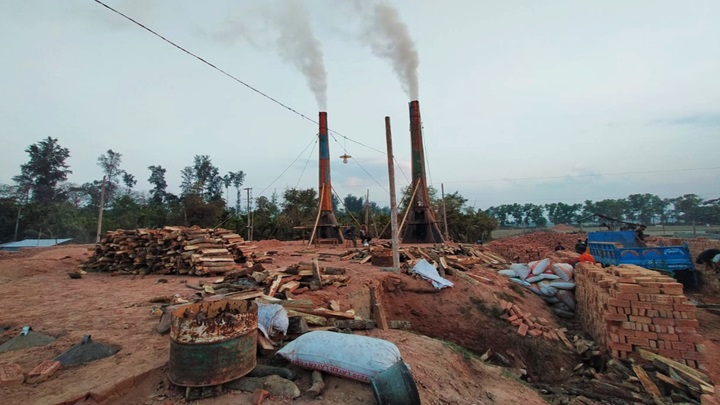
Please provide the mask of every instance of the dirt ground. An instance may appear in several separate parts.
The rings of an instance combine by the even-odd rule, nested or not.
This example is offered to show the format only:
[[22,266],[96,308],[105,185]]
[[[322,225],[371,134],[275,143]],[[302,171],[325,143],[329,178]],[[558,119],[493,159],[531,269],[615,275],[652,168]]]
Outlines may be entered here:
[[[170,337],[156,333],[159,305],[149,302],[152,297],[177,295],[191,299],[196,292],[185,285],[211,282],[214,278],[148,275],[144,278],[93,273],[72,280],[67,275],[89,256],[88,246],[66,246],[0,255],[0,295],[3,308],[0,327],[9,329],[0,335],[0,344],[17,334],[22,326],[29,325],[36,331],[57,337],[57,341],[45,346],[0,353],[0,364],[17,363],[27,372],[44,360],[54,358],[89,334],[94,341],[121,346],[120,353],[85,365],[62,369],[46,382],[0,388],[4,404],[169,404],[186,403],[181,390],[171,389],[166,376]],[[356,332],[394,342],[413,373],[423,404],[540,404],[546,402],[535,388],[513,376],[518,369],[528,370],[527,382],[559,385],[570,376],[579,359],[559,342],[518,336],[512,326],[498,316],[500,299],[510,300],[532,315],[550,320],[554,326],[568,326],[572,337],[573,325],[560,322],[536,296],[509,287],[509,281],[492,270],[476,266],[470,271],[490,280],[473,285],[455,276],[448,276],[456,285],[451,289],[435,290],[426,282],[401,273],[390,273],[368,264],[340,262],[339,256],[345,247],[321,249],[330,255],[320,266],[346,267],[352,279],[346,287],[330,287],[296,296],[326,307],[331,299],[339,301],[342,310],[353,309],[365,319],[369,314],[369,285],[381,287],[383,304],[389,319],[410,321],[413,332],[400,330]],[[326,388],[320,400],[303,397],[294,400],[270,397],[264,404],[374,404],[372,389],[368,384],[326,375]],[[698,316],[710,360],[708,373],[716,382],[720,380],[720,316],[701,309]],[[310,260],[318,252],[299,242],[264,241],[255,243],[259,250],[277,250],[276,263],[266,266],[272,269]],[[194,403],[218,405],[251,402],[252,394],[239,391],[227,391],[217,397],[190,401]],[[511,362],[506,369],[478,361],[477,357],[488,349],[501,354]],[[290,366],[300,376],[296,382],[302,393],[310,387],[309,372]],[[258,362],[265,363],[271,360],[258,355]]]
[[[56,357],[89,334],[94,341],[122,346],[120,352],[111,357],[83,365],[62,369],[46,382],[0,388],[4,404],[96,403],[139,404],[168,404],[185,402],[180,391],[168,390],[164,367],[169,356],[169,336],[157,334],[157,305],[149,302],[152,297],[179,295],[190,299],[195,292],[184,284],[212,281],[207,278],[149,275],[144,278],[92,273],[73,280],[67,275],[88,257],[88,246],[66,246],[1,255],[0,260],[0,294],[4,306],[0,327],[9,328],[0,339],[0,343],[18,334],[22,326],[29,325],[36,331],[57,337],[57,341],[45,346],[0,353],[0,364],[18,363],[26,373],[44,360]],[[374,330],[365,334],[389,340],[398,346],[406,363],[410,366],[424,404],[517,403],[522,400],[530,404],[545,402],[539,394],[498,367],[483,363],[452,344],[410,332],[397,330],[384,331]],[[338,300],[343,310],[354,308],[360,313],[367,312],[368,299],[367,285],[382,283],[383,278],[405,278],[410,284],[430,292],[403,299],[404,305],[431,308],[435,301],[424,302],[430,297],[460,296],[473,292],[467,289],[447,289],[437,293],[424,282],[415,281],[408,275],[386,273],[374,266],[342,263],[353,277],[348,287],[332,287],[298,296],[326,306],[330,298]],[[374,403],[370,385],[328,375],[323,400],[300,397],[292,403]],[[311,260],[313,253],[298,256],[295,252],[306,248],[299,243],[270,242],[257,242],[259,249],[279,250],[275,267]],[[232,391],[218,397],[193,402],[207,404],[249,403],[252,394]],[[447,322],[441,318],[436,326],[439,331],[460,325],[460,318]],[[309,373],[304,372],[298,382],[301,392],[310,387]],[[290,403],[287,399],[271,398],[264,403],[273,404]],[[447,303],[443,311],[454,312],[459,304]],[[343,248],[330,249],[326,252],[338,254]],[[463,280],[453,280],[461,287]],[[390,319],[406,319],[398,315]]]

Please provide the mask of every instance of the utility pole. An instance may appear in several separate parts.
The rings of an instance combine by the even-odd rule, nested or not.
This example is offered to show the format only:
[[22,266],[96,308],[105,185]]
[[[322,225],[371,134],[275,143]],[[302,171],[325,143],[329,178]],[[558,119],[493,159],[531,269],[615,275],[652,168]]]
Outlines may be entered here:
[[[18,239],[19,226],[19,222],[22,217],[22,214],[21,216],[23,206],[22,201],[18,200],[18,211],[15,226],[14,237],[14,241],[17,241]],[[25,191],[25,204],[23,205],[27,205],[29,198],[30,186],[26,186]]]
[[446,204],[444,190],[444,185],[445,184],[441,183],[441,196],[442,200],[443,216],[444,225],[445,233],[445,240],[450,241],[448,229],[447,217],[446,208]]
[[390,117],[386,116],[385,121],[387,152],[388,165],[390,198],[391,218],[391,229],[392,251],[393,269],[398,272],[400,267],[399,250],[398,228],[397,217],[397,211],[395,187],[394,167],[393,158],[392,138],[391,133]]
[[365,207],[365,219],[364,221],[366,228],[369,226],[369,190],[368,188],[366,192]]
[[250,220],[251,222],[251,206],[250,195],[252,188],[245,188],[245,189],[247,193],[247,235],[248,241],[252,241],[252,226]]
[[106,176],[103,176],[99,208],[98,221],[96,239],[96,243],[99,243],[100,241],[102,227],[102,223],[104,207],[104,203],[106,184]]

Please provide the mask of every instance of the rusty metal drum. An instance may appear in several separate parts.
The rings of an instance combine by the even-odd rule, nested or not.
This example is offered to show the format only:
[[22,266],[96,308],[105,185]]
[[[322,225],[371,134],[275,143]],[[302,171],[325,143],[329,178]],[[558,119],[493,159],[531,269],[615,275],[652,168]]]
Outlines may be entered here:
[[254,369],[257,363],[256,358],[258,312],[257,305],[251,301],[227,299],[186,305],[174,310],[172,314],[170,337],[170,353],[168,377],[173,384],[186,387],[201,387],[217,385],[242,377]]

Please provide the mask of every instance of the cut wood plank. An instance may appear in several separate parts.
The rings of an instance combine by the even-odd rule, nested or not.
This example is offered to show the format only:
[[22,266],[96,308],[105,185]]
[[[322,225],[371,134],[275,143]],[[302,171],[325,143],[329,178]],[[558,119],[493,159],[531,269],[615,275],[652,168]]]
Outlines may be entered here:
[[236,292],[225,294],[223,296],[233,300],[246,300],[264,296],[263,290],[256,290],[258,291],[240,292]]
[[320,287],[322,282],[320,271],[320,269],[317,257],[314,257],[312,261],[312,266],[311,270],[312,270],[313,283],[318,287]]
[[324,326],[327,324],[327,318],[320,316],[307,313],[290,309],[286,312],[288,312],[288,316],[302,316],[306,321],[309,325]]
[[277,275],[271,286],[267,295],[272,297],[273,296],[277,293],[278,288],[279,288],[282,277],[281,275]]
[[301,308],[303,309],[298,308],[297,312],[301,312],[307,314],[317,315],[325,317],[330,317],[348,319],[355,319],[355,315],[347,312],[335,311],[325,310],[321,309],[307,308]]
[[345,320],[339,319],[332,322],[336,327],[340,329],[363,330],[375,329],[377,324],[374,320],[367,320],[363,319],[359,320]]
[[655,400],[659,401],[662,396],[660,391],[658,387],[652,382],[643,368],[633,363],[632,368],[645,390],[652,395]]
[[478,284],[478,281],[467,274],[461,271],[457,272],[454,274],[456,275],[464,280],[469,283],[469,284],[474,285]]
[[292,282],[285,283],[280,287],[278,291],[281,292],[286,291],[290,293],[291,293],[300,287],[300,282],[296,281],[290,281]]
[[275,347],[271,341],[265,337],[262,333],[258,333],[257,336],[257,344],[262,353],[266,355],[271,354],[275,351]]
[[691,376],[696,380],[700,381],[707,385],[711,385],[712,384],[708,376],[690,367],[685,365],[678,362],[648,351],[642,349],[638,349],[640,356],[644,359],[650,361],[657,360],[670,366],[674,368],[683,374]]
[[371,308],[376,322],[379,328],[383,330],[388,330],[389,326],[385,312],[380,299],[380,294],[375,286],[370,286],[370,298]]
[[661,381],[671,386],[680,391],[686,391],[687,389],[685,386],[677,382],[676,381],[660,372],[657,372],[655,375],[656,378]]
[[359,264],[363,264],[371,260],[372,256],[368,254],[368,255],[359,261]]

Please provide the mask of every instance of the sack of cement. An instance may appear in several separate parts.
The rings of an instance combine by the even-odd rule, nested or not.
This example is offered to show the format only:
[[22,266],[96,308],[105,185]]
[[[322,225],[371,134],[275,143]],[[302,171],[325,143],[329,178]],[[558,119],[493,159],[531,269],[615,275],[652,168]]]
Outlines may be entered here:
[[305,368],[314,369],[369,383],[371,378],[386,370],[402,359],[399,350],[393,343],[382,339],[324,331],[315,331],[304,334],[281,349],[277,353],[292,363]]
[[423,278],[430,281],[435,289],[441,289],[446,287],[450,287],[454,286],[454,283],[440,276],[435,268],[428,262],[424,259],[422,259],[412,268],[411,273],[417,273]]

